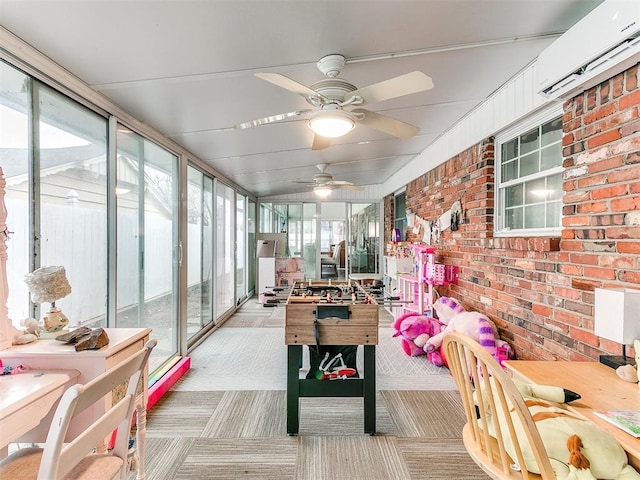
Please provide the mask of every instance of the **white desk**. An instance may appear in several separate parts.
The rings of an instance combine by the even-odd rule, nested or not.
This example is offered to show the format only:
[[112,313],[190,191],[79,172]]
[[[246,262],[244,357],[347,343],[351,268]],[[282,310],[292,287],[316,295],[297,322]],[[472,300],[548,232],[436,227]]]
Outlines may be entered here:
[[[106,328],[110,343],[98,350],[88,350],[76,352],[74,345],[61,342],[54,339],[42,339],[29,344],[14,346],[0,352],[4,364],[14,367],[21,364],[25,365],[32,369],[77,369],[80,373],[78,383],[86,383],[143,348],[144,344],[148,341],[151,329],[147,328]],[[136,415],[137,424],[136,439],[136,446],[139,459],[137,480],[144,480],[144,448],[146,440],[146,416],[148,373],[146,368],[142,380],[142,388],[137,398]],[[71,424],[68,434],[71,438],[76,436],[83,431],[85,426],[91,423],[118,399],[116,389],[112,395],[105,397],[104,405],[96,404],[81,413]],[[21,442],[44,442],[48,428],[41,426],[21,437]],[[106,450],[106,445],[98,445],[98,451],[103,454]]]
[[[21,436],[34,428],[38,427],[68,387],[76,383],[79,376],[78,370],[29,370],[23,373],[0,376],[0,451],[4,451],[2,456],[6,456],[6,447]],[[44,425],[47,429],[49,425]]]

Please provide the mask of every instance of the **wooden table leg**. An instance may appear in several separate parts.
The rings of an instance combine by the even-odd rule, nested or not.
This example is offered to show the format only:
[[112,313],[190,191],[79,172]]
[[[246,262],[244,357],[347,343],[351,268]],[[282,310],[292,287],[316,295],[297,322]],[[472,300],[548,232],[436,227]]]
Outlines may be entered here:
[[290,435],[297,435],[299,430],[299,394],[300,390],[299,377],[299,371],[302,360],[302,345],[288,345],[288,352],[287,390],[287,433]]
[[375,354],[375,345],[364,345],[364,427],[364,432],[372,435],[376,433],[376,377]]

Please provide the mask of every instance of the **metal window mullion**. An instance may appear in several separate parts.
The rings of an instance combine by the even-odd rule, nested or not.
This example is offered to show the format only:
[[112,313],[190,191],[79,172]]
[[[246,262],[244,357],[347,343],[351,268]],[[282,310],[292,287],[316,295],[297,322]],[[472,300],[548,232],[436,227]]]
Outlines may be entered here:
[[[200,290],[199,306],[200,314],[200,328],[203,328],[204,324],[204,311],[202,299],[202,290],[204,283],[204,271],[205,267],[203,259],[204,259],[205,247],[204,243],[205,235],[205,178],[204,173],[200,172],[201,183],[200,188],[200,242],[200,276],[199,274]],[[188,185],[185,194],[188,195]],[[188,283],[185,287],[188,288]]]
[[145,231],[144,224],[145,184],[144,169],[145,171],[144,141],[142,137],[138,137],[138,192],[137,196],[138,204],[138,293],[138,310],[137,321],[139,327],[145,324],[144,311],[144,278],[145,272],[144,265],[145,261],[144,254]]
[[[29,263],[30,273],[41,266],[41,216],[40,212],[41,202],[40,194],[41,190],[40,164],[39,103],[39,92],[33,80],[26,82],[29,93],[27,96],[28,108],[28,160],[29,164],[28,169],[28,182],[32,189],[31,200],[29,203],[29,223],[31,231],[29,237],[29,250],[30,254]],[[33,318],[40,318],[40,305],[30,302],[29,310]]]
[[115,187],[117,183],[117,128],[118,122],[116,117],[110,116],[108,120],[108,134],[107,139],[108,143],[107,158],[107,284],[107,312],[106,327],[117,327],[117,217],[117,198],[115,192]]

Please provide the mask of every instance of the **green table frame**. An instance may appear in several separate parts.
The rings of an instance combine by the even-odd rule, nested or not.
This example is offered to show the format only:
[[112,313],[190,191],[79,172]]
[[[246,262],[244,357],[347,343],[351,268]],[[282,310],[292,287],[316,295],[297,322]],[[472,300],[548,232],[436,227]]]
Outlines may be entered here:
[[375,345],[364,345],[364,378],[339,380],[300,379],[300,370],[302,363],[303,345],[288,345],[287,399],[287,434],[292,435],[297,435],[299,431],[300,397],[362,397],[364,401],[364,432],[374,436],[376,430],[376,388]]

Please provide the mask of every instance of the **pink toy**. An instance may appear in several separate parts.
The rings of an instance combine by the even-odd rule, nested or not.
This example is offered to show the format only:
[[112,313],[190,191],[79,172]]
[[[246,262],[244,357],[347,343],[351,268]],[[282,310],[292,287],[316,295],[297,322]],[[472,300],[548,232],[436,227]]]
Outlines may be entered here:
[[492,321],[478,312],[467,312],[458,301],[449,297],[441,297],[433,303],[433,308],[441,322],[446,325],[442,331],[428,339],[423,348],[427,353],[440,349],[444,335],[449,332],[459,332],[468,335],[486,349],[500,362],[513,356],[510,346],[505,342],[498,339],[497,329]]
[[438,334],[445,326],[434,318],[421,315],[415,312],[409,312],[397,318],[393,325],[396,331],[393,337],[402,336],[402,347],[405,353],[410,356],[418,356],[426,354],[429,361],[437,366],[443,366],[444,362],[438,348],[430,352],[424,351],[424,346],[431,336]]

